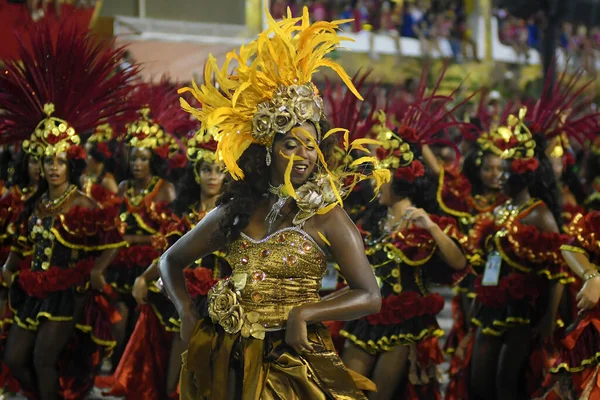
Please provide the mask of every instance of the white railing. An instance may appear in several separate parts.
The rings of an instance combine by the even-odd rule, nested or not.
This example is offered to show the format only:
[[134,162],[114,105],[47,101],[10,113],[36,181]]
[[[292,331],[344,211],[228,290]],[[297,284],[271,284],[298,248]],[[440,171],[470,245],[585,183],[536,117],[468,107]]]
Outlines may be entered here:
[[[211,43],[237,46],[248,42],[253,39],[248,36],[246,27],[241,25],[214,24],[183,21],[160,20],[154,19],[117,16],[114,23],[114,34],[130,40],[156,40],[178,42]],[[514,50],[509,46],[502,44],[499,39],[497,18],[492,18],[492,55],[494,60],[515,63],[521,63],[525,60],[518,58]],[[343,50],[348,51],[366,53],[370,52],[370,32],[348,33],[343,35],[352,38],[355,42],[345,42]],[[396,48],[392,37],[380,34],[375,34],[374,43],[374,51],[379,54],[395,54]],[[416,57],[422,56],[420,45],[417,39],[402,37],[401,42],[403,56]],[[473,30],[476,34],[476,41],[480,57],[484,56],[485,30],[483,17],[478,17],[473,21],[477,26]],[[449,42],[445,38],[439,41],[442,56],[448,57],[452,54]],[[540,59],[538,51],[530,49],[528,60],[529,64],[540,64]],[[434,51],[431,56],[438,59],[441,55]],[[560,52],[556,55],[562,59]]]

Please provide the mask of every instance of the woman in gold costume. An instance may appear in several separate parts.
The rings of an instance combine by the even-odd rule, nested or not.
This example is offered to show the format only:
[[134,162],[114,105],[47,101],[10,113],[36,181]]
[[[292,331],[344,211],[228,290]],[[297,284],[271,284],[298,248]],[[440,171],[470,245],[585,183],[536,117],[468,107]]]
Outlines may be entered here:
[[[203,129],[213,133],[219,145],[217,155],[233,178],[226,186],[216,208],[162,256],[159,265],[165,286],[181,317],[181,334],[184,341],[189,341],[180,382],[181,399],[365,399],[362,389],[372,384],[346,369],[335,351],[328,332],[320,322],[330,320],[350,320],[378,312],[381,304],[380,292],[372,270],[365,256],[361,236],[341,206],[343,192],[342,181],[328,169],[326,160],[339,130],[328,130],[321,99],[310,79],[318,67],[330,67],[359,96],[347,75],[338,64],[324,57],[341,43],[336,31],[343,21],[309,23],[307,8],[301,17],[275,22],[269,15],[269,28],[254,42],[228,55],[224,68],[218,69],[212,56],[206,68],[204,85],[189,89],[203,106],[201,110],[192,109],[184,100],[182,105],[201,121]],[[196,260],[221,248],[225,249],[233,271],[231,277],[216,284],[208,294],[209,317],[200,319],[186,288],[184,268]],[[350,288],[321,299],[318,292],[329,255],[336,261]],[[374,174],[378,186],[389,178],[389,172],[375,165]],[[232,75],[227,74],[227,63],[235,58],[238,64]],[[366,157],[354,162],[356,166],[366,161],[377,163],[375,157]],[[365,139],[347,148],[364,148]],[[220,91],[210,82],[214,72]],[[356,172],[354,182],[365,178]]]

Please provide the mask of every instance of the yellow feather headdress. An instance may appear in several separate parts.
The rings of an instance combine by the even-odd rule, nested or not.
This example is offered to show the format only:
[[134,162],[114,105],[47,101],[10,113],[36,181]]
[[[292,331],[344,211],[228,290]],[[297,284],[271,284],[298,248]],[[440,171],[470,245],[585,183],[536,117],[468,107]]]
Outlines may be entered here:
[[[338,35],[339,26],[350,21],[342,20],[329,22],[321,21],[310,24],[308,9],[304,7],[302,17],[292,18],[289,8],[287,18],[276,22],[265,9],[269,26],[256,40],[227,55],[223,66],[219,69],[214,57],[210,55],[204,73],[204,83],[199,87],[192,81],[192,88],[181,88],[178,93],[190,92],[202,104],[200,109],[194,108],[181,97],[180,101],[183,109],[195,116],[201,123],[202,129],[214,131],[218,144],[217,155],[234,179],[243,179],[244,173],[236,162],[247,148],[254,143],[265,146],[270,151],[276,133],[285,133],[307,121],[311,121],[318,127],[318,121],[324,117],[323,102],[311,80],[313,74],[321,67],[327,67],[335,71],[353,93],[362,100],[351,79],[339,64],[325,57],[336,49],[343,40],[352,40]],[[227,73],[232,60],[238,64],[232,74]],[[328,135],[319,132],[319,140]]]

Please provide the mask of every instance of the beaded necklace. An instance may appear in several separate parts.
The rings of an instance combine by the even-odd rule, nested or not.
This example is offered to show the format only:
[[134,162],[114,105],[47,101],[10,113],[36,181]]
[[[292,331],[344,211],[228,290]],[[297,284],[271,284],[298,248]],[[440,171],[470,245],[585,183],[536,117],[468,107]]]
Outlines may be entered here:
[[147,194],[151,192],[153,187],[155,186],[159,179],[158,177],[154,176],[149,183],[139,194],[135,195],[134,192],[134,187],[130,180],[128,184],[128,188],[125,194],[128,199],[130,204],[131,204],[135,207],[139,206]]
[[502,206],[494,213],[495,220],[497,225],[504,225],[508,220],[512,221],[513,220],[526,209],[530,207],[537,200],[534,198],[530,198],[527,202],[520,206],[514,205],[511,200],[508,201]]
[[77,186],[71,184],[63,194],[59,197],[51,201],[48,197],[47,191],[42,197],[40,204],[43,210],[49,213],[52,213],[60,209],[65,202],[77,191]]

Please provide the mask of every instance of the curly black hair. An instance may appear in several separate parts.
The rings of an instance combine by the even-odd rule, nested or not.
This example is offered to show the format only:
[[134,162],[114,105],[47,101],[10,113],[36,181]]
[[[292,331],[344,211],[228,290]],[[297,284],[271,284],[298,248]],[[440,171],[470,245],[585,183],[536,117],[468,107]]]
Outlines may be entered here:
[[[219,230],[212,239],[215,243],[224,244],[230,243],[238,238],[242,230],[247,227],[253,214],[269,188],[270,167],[265,163],[267,151],[265,147],[257,144],[252,144],[242,155],[238,161],[238,165],[244,172],[244,180],[231,180],[225,184],[223,193],[216,204],[225,209],[224,215],[220,223]],[[333,135],[320,143],[319,147],[328,163],[333,160],[333,150],[337,140]],[[325,133],[330,129],[329,121],[321,120],[319,124],[320,132]],[[275,140],[280,140],[284,135],[276,135]]]
[[557,222],[558,226],[562,225],[561,209],[558,183],[550,160],[546,154],[547,146],[547,142],[544,136],[538,134],[534,136],[536,144],[535,155],[539,163],[538,168],[534,171],[528,171],[522,174],[511,173],[506,183],[511,189],[511,193],[517,193],[526,188],[528,188],[531,197],[541,199],[546,205],[551,212]]
[[177,215],[182,216],[186,214],[190,206],[201,200],[201,186],[196,180],[196,176],[194,168],[200,168],[203,162],[199,162],[197,163],[188,163],[181,178],[177,183],[177,195],[173,203],[173,210]]
[[408,198],[411,200],[415,207],[424,209],[427,212],[431,214],[440,214],[440,209],[436,197],[436,192],[437,192],[435,183],[430,179],[427,173],[424,176],[415,178],[413,182],[403,179],[398,179],[394,177],[392,180],[391,187],[394,194],[400,198]]
[[[24,212],[20,215],[19,222],[27,219],[31,216],[35,209],[35,205],[42,196],[49,188],[47,181],[44,177],[39,183],[36,191],[25,203]],[[68,159],[68,180],[70,184],[74,185],[79,189],[81,189],[81,177],[86,168],[86,161],[82,159]],[[41,168],[43,168],[43,158],[39,161],[42,165]]]
[[0,180],[6,182],[9,180],[10,176],[9,171],[12,164],[12,153],[9,148],[9,146],[5,146],[0,154]]
[[[97,143],[91,143],[91,147],[88,153],[95,161],[103,165],[103,170],[101,174],[97,178],[97,183],[101,183],[107,173],[115,175],[115,157],[108,157],[98,149]],[[111,152],[114,156],[114,146],[111,141],[107,144]]]
[[14,172],[10,184],[12,186],[16,186],[20,188],[24,188],[29,186],[30,182],[29,169],[28,165],[30,156],[26,151],[20,150],[15,161],[14,168]]
[[578,204],[583,204],[587,196],[585,189],[575,169],[575,166],[571,164],[565,166],[561,179],[562,183],[567,186],[575,198]]
[[591,186],[596,178],[600,175],[600,154],[596,154],[591,151],[586,163],[586,174],[585,176],[587,185]]

